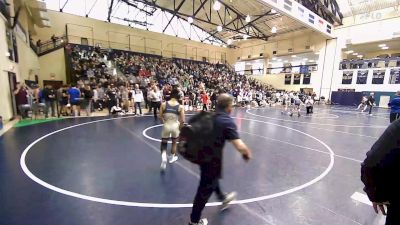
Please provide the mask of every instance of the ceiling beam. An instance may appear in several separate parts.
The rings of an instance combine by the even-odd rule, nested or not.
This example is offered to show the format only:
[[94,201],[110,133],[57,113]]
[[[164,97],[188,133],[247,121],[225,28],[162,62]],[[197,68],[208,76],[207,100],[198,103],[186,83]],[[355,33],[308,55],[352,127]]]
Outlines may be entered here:
[[114,2],[114,0],[111,0],[111,2],[109,6],[108,13],[107,21],[110,22],[111,22],[111,17],[112,9]]
[[174,12],[171,18],[168,22],[166,26],[164,27],[163,32],[165,32],[165,31],[168,27],[172,21],[173,19],[179,11],[182,6],[185,2],[187,0],[182,0],[178,6],[179,7],[175,8],[175,1],[177,0],[174,0]]

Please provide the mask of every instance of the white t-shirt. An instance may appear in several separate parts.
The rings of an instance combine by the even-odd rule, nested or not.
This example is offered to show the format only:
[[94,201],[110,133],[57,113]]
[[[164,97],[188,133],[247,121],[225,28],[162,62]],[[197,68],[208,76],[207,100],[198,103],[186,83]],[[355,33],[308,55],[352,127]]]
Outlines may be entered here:
[[137,90],[133,90],[133,94],[134,102],[138,102],[139,103],[143,102],[144,99],[142,91],[139,89],[135,89]]

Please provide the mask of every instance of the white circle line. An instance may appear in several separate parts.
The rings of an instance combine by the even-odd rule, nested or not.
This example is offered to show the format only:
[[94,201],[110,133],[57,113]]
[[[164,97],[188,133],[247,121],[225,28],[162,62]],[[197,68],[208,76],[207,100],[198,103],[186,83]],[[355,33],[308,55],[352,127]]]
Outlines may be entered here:
[[[95,123],[113,120],[130,118],[135,116],[130,116],[126,117],[122,117],[105,119],[87,122],[70,126],[54,131],[39,138],[30,144],[23,152],[20,159],[20,164],[24,173],[31,179],[44,187],[62,194],[81,199],[96,202],[114,205],[150,208],[188,208],[192,207],[192,203],[182,204],[149,203],[137,202],[130,202],[96,197],[85,195],[63,189],[50,184],[35,176],[28,168],[26,164],[26,155],[33,146],[42,140],[54,134],[73,128]],[[246,118],[232,117],[239,119],[273,125],[295,131],[311,138],[322,144],[329,152],[330,158],[330,163],[323,173],[322,173],[317,177],[306,183],[292,188],[288,190],[264,196],[234,201],[230,204],[245,204],[274,198],[292,193],[312,185],[323,179],[332,170],[334,163],[334,158],[335,154],[331,148],[326,143],[311,135],[296,129],[289,127],[264,121]],[[222,204],[219,202],[212,202],[205,205],[208,206],[217,206]]]
[[382,126],[364,125],[352,125],[336,124],[332,124],[314,123],[310,122],[298,121],[289,120],[281,119],[273,117],[264,116],[256,114],[250,112],[251,109],[247,109],[246,112],[246,113],[254,116],[259,117],[275,120],[287,122],[296,123],[308,124],[317,125],[329,126],[340,127],[359,128],[385,128],[388,126]]

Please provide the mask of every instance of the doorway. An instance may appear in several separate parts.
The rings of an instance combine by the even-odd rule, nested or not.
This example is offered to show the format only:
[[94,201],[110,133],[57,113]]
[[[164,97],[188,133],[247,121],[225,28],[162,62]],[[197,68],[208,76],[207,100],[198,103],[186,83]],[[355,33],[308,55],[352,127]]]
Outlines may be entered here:
[[16,87],[17,82],[16,75],[16,74],[12,72],[8,72],[9,82],[9,86],[11,95],[12,111],[12,116],[10,120],[13,120],[17,115],[16,99],[15,98],[14,91]]

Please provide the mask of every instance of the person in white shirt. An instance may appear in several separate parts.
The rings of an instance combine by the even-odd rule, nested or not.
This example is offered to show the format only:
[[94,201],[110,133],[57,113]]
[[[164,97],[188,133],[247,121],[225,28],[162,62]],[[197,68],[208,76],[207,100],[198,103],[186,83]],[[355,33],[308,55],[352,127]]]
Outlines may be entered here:
[[135,110],[135,114],[138,115],[137,112],[137,108],[139,108],[140,115],[144,115],[142,113],[141,104],[144,100],[144,98],[142,90],[139,89],[139,85],[137,83],[135,86],[135,89],[133,93],[134,105]]
[[307,113],[307,115],[310,114],[314,113],[313,112],[313,107],[314,101],[311,96],[308,96],[308,97],[305,102]]
[[157,110],[159,110],[161,105],[161,100],[162,96],[161,93],[158,88],[157,85],[153,85],[153,88],[152,86],[149,96],[150,94],[150,99],[154,114],[154,119],[157,120]]

